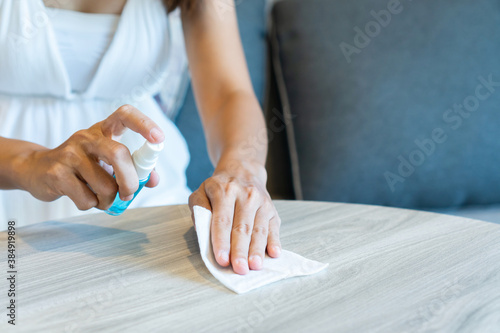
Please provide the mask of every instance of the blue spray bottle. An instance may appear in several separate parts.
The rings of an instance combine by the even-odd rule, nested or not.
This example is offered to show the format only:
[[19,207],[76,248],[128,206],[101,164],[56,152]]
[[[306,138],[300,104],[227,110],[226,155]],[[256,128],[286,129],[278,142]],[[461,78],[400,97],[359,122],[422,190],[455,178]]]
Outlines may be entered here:
[[132,155],[132,159],[139,178],[139,187],[130,201],[122,201],[120,198],[118,193],[111,207],[105,212],[110,215],[117,216],[122,214],[128,207],[149,180],[151,173],[155,167],[158,157],[164,146],[164,143],[157,144],[153,144],[146,141],[142,147],[135,151]]

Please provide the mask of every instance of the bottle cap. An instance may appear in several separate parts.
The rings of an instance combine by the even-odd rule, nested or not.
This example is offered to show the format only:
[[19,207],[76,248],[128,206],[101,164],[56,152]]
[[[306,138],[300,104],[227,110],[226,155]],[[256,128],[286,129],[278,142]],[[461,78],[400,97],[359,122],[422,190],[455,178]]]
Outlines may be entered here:
[[160,153],[164,147],[164,143],[157,144],[153,144],[147,141],[146,141],[141,148],[135,151],[132,155],[133,162],[137,172],[139,180],[143,180],[147,178],[154,169]]

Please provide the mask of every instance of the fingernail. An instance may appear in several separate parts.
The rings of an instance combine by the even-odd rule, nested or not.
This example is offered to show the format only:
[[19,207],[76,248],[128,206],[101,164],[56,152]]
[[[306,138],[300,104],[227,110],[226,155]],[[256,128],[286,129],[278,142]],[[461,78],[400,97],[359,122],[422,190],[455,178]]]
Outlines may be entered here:
[[129,195],[129,196],[123,198],[122,201],[129,201],[133,199],[133,195]]
[[158,129],[157,128],[153,128],[150,133],[154,140],[158,142],[162,142],[164,140],[164,136],[162,132]]
[[229,262],[229,256],[228,252],[224,251],[220,251],[219,254],[219,258],[224,262]]
[[273,246],[272,248],[274,253],[277,255],[280,255],[281,253],[281,248],[278,246]]
[[254,267],[260,268],[262,265],[262,261],[261,257],[257,255],[254,255],[249,258],[250,263],[251,261]]
[[249,268],[247,260],[242,258],[238,258],[240,259],[236,259],[233,263],[233,271],[238,274],[243,275],[247,274],[249,272]]

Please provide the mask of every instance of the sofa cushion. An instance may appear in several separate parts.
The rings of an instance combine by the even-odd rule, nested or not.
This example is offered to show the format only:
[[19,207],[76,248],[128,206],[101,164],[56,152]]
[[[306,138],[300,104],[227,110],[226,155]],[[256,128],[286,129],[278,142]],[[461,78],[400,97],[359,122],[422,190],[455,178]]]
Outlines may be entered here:
[[[260,102],[262,102],[264,92],[265,70],[265,38],[266,34],[265,17],[265,0],[260,0],[242,1],[235,1],[238,16],[240,33],[254,89]],[[187,170],[187,175],[188,185],[192,190],[196,190],[206,178],[210,177],[214,170],[208,155],[202,125],[197,110],[191,86],[187,93],[185,102],[178,115],[175,122],[187,142],[191,156],[191,160]]]
[[428,1],[368,0],[346,1],[320,0],[287,0],[278,2],[272,9],[273,33],[273,60],[281,87],[281,95],[287,115],[296,194],[299,199],[337,201],[387,205],[411,208],[457,206],[472,204],[500,203],[500,48],[500,2],[496,0],[444,0]]

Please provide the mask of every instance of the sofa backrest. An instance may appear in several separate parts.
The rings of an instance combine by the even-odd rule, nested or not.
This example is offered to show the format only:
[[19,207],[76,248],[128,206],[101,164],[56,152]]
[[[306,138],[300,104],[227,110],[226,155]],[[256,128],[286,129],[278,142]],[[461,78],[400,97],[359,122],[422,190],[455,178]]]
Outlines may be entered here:
[[[338,1],[334,0],[283,0],[275,4],[272,10],[273,30],[271,36],[272,57],[283,115],[285,122],[288,147],[283,146],[283,136],[271,142],[282,146],[271,148],[274,160],[290,159],[295,194],[298,199],[350,202],[414,208],[444,207],[496,203],[500,202],[500,3],[496,0],[437,0],[433,1],[377,0]],[[274,106],[267,104],[268,117]],[[278,172],[271,181],[279,182]],[[287,188],[274,183],[273,188]]]

